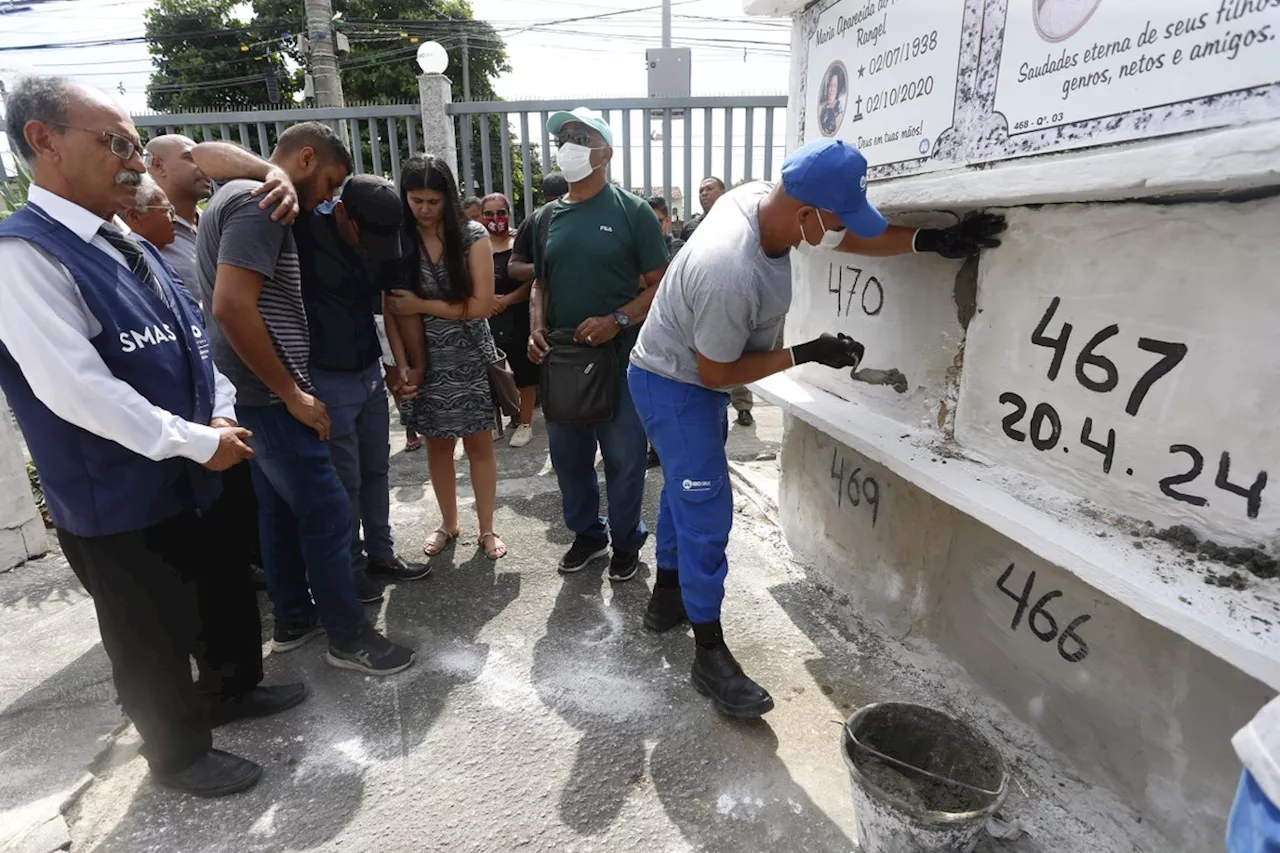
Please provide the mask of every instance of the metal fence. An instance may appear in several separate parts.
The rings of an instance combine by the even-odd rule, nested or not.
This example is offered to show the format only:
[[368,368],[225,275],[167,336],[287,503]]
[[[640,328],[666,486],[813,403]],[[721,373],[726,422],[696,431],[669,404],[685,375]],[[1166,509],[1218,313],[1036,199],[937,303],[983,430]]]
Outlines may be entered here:
[[166,133],[181,133],[199,142],[217,140],[236,143],[265,157],[273,150],[277,138],[288,126],[305,121],[323,121],[342,135],[351,148],[357,172],[380,174],[398,181],[401,162],[420,150],[421,124],[419,104],[401,104],[334,108],[290,109],[195,113],[134,115],[133,119],[144,141]]
[[[786,95],[677,98],[636,98],[452,103],[446,111],[457,118],[463,185],[487,193],[499,188],[528,215],[534,207],[533,159],[539,151],[543,167],[549,169],[550,140],[546,125],[551,112],[583,106],[600,112],[614,133],[614,156],[609,168],[609,178],[648,197],[658,192],[686,219],[691,215],[695,188],[707,176],[719,177],[729,187],[739,180],[772,179],[784,152]],[[511,138],[513,144],[501,145],[500,174],[495,174],[491,125],[499,127],[496,139]],[[473,156],[472,120],[479,124],[480,157]],[[514,158],[518,157],[523,187],[514,187]],[[678,199],[673,199],[673,189],[680,190]]]
[[[730,186],[742,180],[773,179],[785,149],[786,101],[785,95],[676,98],[625,98],[451,103],[445,106],[458,140],[462,191],[464,195],[503,191],[514,207],[513,216],[517,221],[533,211],[538,193],[537,176],[552,167],[548,117],[555,111],[584,106],[600,112],[613,129],[614,153],[607,176],[625,188],[647,196],[659,193],[669,202],[674,218],[690,218],[697,186],[704,177],[716,176]],[[329,124],[350,143],[357,172],[380,174],[398,182],[402,160],[422,151],[422,108],[415,104],[134,115],[134,121],[144,141],[163,133],[181,133],[198,141],[227,140],[268,157],[283,129],[298,122],[316,120]]]

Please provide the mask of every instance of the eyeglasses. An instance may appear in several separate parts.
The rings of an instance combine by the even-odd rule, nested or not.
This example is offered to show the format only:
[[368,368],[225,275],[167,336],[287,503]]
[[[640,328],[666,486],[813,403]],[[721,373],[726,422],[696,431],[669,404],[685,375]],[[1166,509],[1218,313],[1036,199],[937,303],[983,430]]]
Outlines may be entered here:
[[562,146],[568,143],[576,144],[587,147],[596,147],[597,139],[591,132],[583,129],[574,129],[576,130],[564,131],[555,137],[556,146]]
[[140,213],[144,213],[156,210],[165,210],[167,217],[172,222],[176,219],[176,209],[174,205],[170,204],[158,205],[145,206],[134,208]]
[[509,215],[509,210],[505,209],[489,210],[483,210],[481,215],[485,218],[490,218],[505,217]]
[[137,143],[125,136],[113,132],[68,125],[62,123],[50,122],[52,126],[59,127],[65,130],[76,130],[96,135],[106,140],[110,151],[119,158],[125,161],[131,160],[136,153],[141,156],[144,166],[150,168],[152,161],[152,154]]

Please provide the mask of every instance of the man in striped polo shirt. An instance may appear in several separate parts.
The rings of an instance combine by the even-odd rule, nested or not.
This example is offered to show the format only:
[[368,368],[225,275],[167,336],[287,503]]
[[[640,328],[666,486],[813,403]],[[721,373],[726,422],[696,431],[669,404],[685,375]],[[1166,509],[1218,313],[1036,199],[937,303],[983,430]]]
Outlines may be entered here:
[[[242,425],[251,430],[255,461],[252,471],[258,501],[263,560],[275,617],[273,651],[282,652],[297,648],[322,631],[329,633],[328,662],[335,666],[383,676],[406,669],[413,661],[413,651],[390,642],[372,628],[357,597],[351,571],[350,501],[328,453],[330,422],[325,406],[316,396],[309,370],[310,344],[297,247],[289,227],[273,219],[269,205],[253,194],[261,180],[235,180],[223,185],[206,207],[197,237],[197,270],[201,300],[211,315],[210,333],[215,362],[238,388],[237,413]],[[287,177],[296,188],[302,208],[309,210],[329,199],[352,171],[351,155],[339,137],[325,124],[305,121],[282,132],[260,179]]]

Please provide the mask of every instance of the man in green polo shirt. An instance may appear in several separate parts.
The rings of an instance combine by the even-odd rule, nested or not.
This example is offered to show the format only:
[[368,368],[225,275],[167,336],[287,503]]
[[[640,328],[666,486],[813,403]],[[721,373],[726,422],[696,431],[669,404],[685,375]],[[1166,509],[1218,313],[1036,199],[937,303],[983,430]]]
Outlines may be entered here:
[[[604,170],[612,155],[612,133],[608,124],[595,112],[582,108],[552,114],[546,127],[557,143],[557,164],[569,183],[569,194],[538,211],[534,234],[546,233],[545,247],[534,239],[534,264],[538,274],[531,293],[530,359],[539,364],[548,351],[547,330],[573,330],[576,343],[618,349],[619,404],[612,420],[590,426],[548,424],[550,451],[562,496],[564,520],[576,539],[558,565],[562,573],[576,572],[613,550],[608,574],[611,581],[628,581],[637,573],[639,552],[649,533],[641,518],[648,443],[626,381],[626,364],[669,258],[659,221],[645,200],[608,184]],[[604,460],[609,510],[608,519],[600,517],[600,489],[594,465],[597,445]],[[548,228],[539,227],[546,216],[551,216]]]

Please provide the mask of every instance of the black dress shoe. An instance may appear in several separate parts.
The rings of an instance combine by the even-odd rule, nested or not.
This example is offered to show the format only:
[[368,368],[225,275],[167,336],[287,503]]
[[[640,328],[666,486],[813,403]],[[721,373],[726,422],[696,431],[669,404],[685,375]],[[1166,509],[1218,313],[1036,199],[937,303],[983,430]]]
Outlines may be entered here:
[[259,685],[243,696],[218,702],[210,710],[210,722],[215,727],[242,719],[264,717],[276,714],[294,707],[301,703],[307,695],[307,688],[302,682],[282,685],[266,686]]
[[737,415],[736,421],[739,426],[746,427],[751,427],[754,423],[754,419],[750,410],[740,410]]
[[773,709],[774,703],[768,692],[746,676],[726,645],[722,644],[710,649],[697,646],[691,677],[694,686],[701,694],[710,698],[715,708],[724,715],[741,718],[756,718]]
[[258,764],[217,749],[212,749],[189,766],[176,772],[162,772],[152,771],[152,777],[159,784],[194,796],[205,797],[220,797],[248,789],[258,781],[263,770]]
[[381,602],[384,596],[381,586],[372,580],[368,572],[361,570],[353,573],[353,580],[357,598],[361,603],[368,604]]
[[368,572],[372,575],[380,575],[388,577],[396,581],[412,581],[427,577],[432,571],[432,566],[428,564],[409,564],[397,555],[394,555],[390,558],[368,558]]
[[669,588],[655,587],[647,607],[643,623],[645,628],[658,633],[665,632],[677,626],[687,618],[680,588]]

